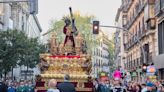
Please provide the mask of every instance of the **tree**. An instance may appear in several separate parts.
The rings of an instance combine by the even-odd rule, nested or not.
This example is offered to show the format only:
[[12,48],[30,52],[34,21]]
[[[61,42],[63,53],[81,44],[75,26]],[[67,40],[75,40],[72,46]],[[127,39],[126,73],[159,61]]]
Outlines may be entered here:
[[[45,49],[43,45],[38,43],[38,38],[28,38],[26,34],[22,31],[14,30],[8,30],[6,31],[0,31],[0,44],[1,42],[0,49],[0,59],[2,62],[0,64],[1,64],[0,68],[1,70],[0,74],[5,74],[5,75],[15,67],[18,65],[23,65],[32,68],[39,63],[39,53],[44,51]],[[12,74],[13,76],[13,73]]]
[[[76,27],[79,32],[80,33],[81,33],[85,40],[87,45],[87,52],[90,53],[91,51],[90,47],[91,49],[93,45],[92,44],[94,39],[91,37],[93,36],[92,32],[92,28],[91,21],[94,17],[95,16],[82,16],[78,14],[74,14],[75,19],[75,23]],[[59,43],[62,43],[64,41],[65,35],[63,33],[63,28],[65,24],[63,20],[62,19],[60,20],[55,20],[57,21],[52,20],[50,30],[55,31],[58,35],[58,39]],[[67,17],[69,17],[68,14]]]

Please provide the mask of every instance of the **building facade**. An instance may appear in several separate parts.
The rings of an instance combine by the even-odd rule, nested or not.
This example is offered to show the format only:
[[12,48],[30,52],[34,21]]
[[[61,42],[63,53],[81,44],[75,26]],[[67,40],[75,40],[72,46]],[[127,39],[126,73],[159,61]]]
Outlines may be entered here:
[[92,74],[95,75],[93,76],[97,78],[100,72],[104,72],[108,73],[110,72],[109,63],[109,50],[108,52],[109,48],[109,45],[110,41],[107,35],[106,35],[101,32],[102,33],[98,33],[100,34],[94,38],[98,40],[96,45],[93,49],[92,47],[92,66],[93,64],[92,69]]
[[156,21],[156,25],[157,29],[156,30],[156,34],[155,36],[156,40],[157,40],[155,45],[156,55],[154,59],[154,61],[155,65],[158,70],[159,79],[164,79],[164,61],[163,63],[164,57],[164,0],[155,0],[155,11]]
[[[144,79],[144,75],[141,68],[142,68],[143,64],[150,64],[154,62],[153,60],[156,52],[154,47],[155,47],[156,40],[155,37],[155,27],[156,29],[155,21],[154,10],[155,4],[155,0],[122,0],[122,4],[120,7],[122,14],[121,16],[122,20],[122,27],[128,30],[124,32],[122,37],[123,41],[124,51],[125,49],[124,68],[127,69],[131,74],[132,80],[139,81],[145,80]],[[146,61],[144,61],[143,53],[142,52],[141,48],[143,48],[145,55]],[[138,41],[139,39],[139,43]]]
[[3,3],[4,0],[0,0],[1,4],[0,2],[0,28],[1,30],[16,29],[22,31],[23,31],[30,37],[40,37],[40,34],[42,30],[40,26],[39,22],[37,18],[36,13],[30,13],[29,8],[30,10],[29,2],[12,2],[15,1],[16,0],[10,0],[8,1],[12,1],[7,3],[5,3],[7,2]]
[[[125,55],[126,54],[124,50],[124,30],[118,29],[116,29],[116,31],[114,35],[115,42],[114,40],[115,48],[115,64],[117,68],[121,68],[120,67],[124,69]],[[119,8],[116,15],[115,21],[115,25],[118,27],[123,28],[123,12],[121,8]]]

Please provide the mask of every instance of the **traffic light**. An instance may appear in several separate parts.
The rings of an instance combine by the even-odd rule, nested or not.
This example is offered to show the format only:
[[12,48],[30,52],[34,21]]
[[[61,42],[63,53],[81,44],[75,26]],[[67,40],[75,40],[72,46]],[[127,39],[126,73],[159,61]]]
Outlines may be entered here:
[[93,21],[93,34],[99,34],[99,21]]

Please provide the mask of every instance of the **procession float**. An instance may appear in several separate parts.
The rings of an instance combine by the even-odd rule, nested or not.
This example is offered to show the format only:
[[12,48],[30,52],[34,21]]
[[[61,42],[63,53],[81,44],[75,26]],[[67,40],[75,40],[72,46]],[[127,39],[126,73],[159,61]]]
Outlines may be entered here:
[[49,45],[50,53],[44,53],[40,54],[40,58],[41,62],[39,65],[40,66],[41,74],[37,76],[36,77],[36,86],[37,92],[46,92],[48,81],[51,79],[56,79],[58,83],[63,82],[64,80],[64,76],[65,74],[69,74],[71,78],[70,82],[72,82],[76,88],[76,91],[79,92],[93,92],[93,85],[91,81],[92,80],[92,76],[90,75],[91,71],[91,56],[86,53],[86,46],[85,41],[81,35],[80,32],[78,32],[75,26],[74,19],[72,14],[71,7],[70,10],[72,22],[69,18],[65,18],[64,20],[66,24],[63,29],[63,33],[65,34],[65,39],[62,43],[58,43],[57,38],[58,38],[58,34],[54,32],[51,32],[51,36],[49,41]]

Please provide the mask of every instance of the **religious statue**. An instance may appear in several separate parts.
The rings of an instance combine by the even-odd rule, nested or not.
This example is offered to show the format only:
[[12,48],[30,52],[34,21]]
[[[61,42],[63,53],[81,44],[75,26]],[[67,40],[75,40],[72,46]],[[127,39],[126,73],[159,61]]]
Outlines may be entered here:
[[67,17],[65,20],[65,24],[66,24],[63,29],[63,33],[66,35],[64,43],[64,47],[66,45],[68,41],[71,41],[72,42],[72,46],[75,47],[75,44],[73,34],[72,27],[70,26],[71,22]]
[[75,19],[73,17],[72,10],[70,6],[71,21],[70,19],[66,17],[65,19],[64,17],[65,25],[63,29],[63,33],[66,35],[64,43],[64,47],[67,55],[71,55],[75,53],[75,46],[74,35],[78,34],[77,33],[77,30],[75,26]]

